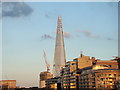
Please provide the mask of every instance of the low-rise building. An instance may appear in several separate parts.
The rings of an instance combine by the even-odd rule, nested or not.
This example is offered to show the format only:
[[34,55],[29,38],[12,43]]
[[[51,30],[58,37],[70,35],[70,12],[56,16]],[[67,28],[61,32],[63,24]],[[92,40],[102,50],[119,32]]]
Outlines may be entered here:
[[7,89],[10,90],[8,89],[13,90],[16,88],[16,80],[2,80],[1,79],[0,84],[2,87],[2,89]]
[[46,88],[46,80],[52,78],[53,78],[53,74],[49,73],[51,72],[46,71],[45,72],[41,72],[40,75],[39,88]]

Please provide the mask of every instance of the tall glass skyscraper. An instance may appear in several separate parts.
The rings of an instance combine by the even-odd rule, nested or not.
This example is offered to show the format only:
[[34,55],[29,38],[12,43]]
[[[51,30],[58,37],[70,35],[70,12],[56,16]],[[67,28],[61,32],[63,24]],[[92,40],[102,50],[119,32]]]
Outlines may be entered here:
[[65,53],[64,40],[63,32],[62,23],[62,18],[60,15],[58,18],[57,30],[56,35],[55,51],[54,54],[54,60],[53,69],[53,73],[54,77],[56,77],[60,76],[61,66],[64,65],[65,65],[66,59]]

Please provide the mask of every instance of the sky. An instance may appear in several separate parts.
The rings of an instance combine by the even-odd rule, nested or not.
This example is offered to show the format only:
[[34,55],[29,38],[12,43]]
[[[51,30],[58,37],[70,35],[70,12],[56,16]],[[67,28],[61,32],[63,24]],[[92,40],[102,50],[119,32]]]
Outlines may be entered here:
[[46,53],[48,62],[50,63],[51,67],[51,72],[52,70],[53,61],[54,53],[56,32],[57,26],[57,22],[58,16],[62,16],[63,27],[66,56],[66,61],[71,61],[75,58],[79,57],[82,51],[83,54],[91,57],[95,57],[98,59],[104,60],[108,60],[113,59],[113,56],[118,56],[118,6],[117,2],[61,2],[25,2],[23,3],[17,2],[15,3],[3,3],[2,14],[2,75],[2,79],[13,79],[17,80],[17,86],[23,86],[27,87],[31,86],[38,86],[40,72],[45,71],[46,67],[43,55],[43,48]]

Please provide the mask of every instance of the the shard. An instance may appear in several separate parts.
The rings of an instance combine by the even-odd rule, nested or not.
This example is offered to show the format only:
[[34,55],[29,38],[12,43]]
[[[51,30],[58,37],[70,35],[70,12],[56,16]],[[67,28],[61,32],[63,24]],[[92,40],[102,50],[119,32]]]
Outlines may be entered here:
[[53,71],[54,78],[55,77],[56,77],[60,76],[61,66],[65,65],[66,59],[65,53],[64,40],[63,32],[62,23],[62,17],[60,16],[59,15],[58,20],[57,26],[56,39],[55,47],[54,58]]

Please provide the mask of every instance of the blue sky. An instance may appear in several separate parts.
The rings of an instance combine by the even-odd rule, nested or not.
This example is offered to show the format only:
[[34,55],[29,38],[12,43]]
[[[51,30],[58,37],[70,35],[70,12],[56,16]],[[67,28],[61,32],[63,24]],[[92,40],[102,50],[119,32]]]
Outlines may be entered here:
[[[5,9],[5,11],[4,15],[2,19],[2,23],[3,47],[3,79],[16,79],[17,81],[17,85],[22,86],[36,86],[38,85],[39,77],[39,73],[46,70],[46,68],[43,56],[43,49],[44,49],[47,55],[48,61],[51,65],[51,70],[52,68],[54,54],[55,38],[55,34],[57,23],[57,19],[59,15],[61,15],[63,20],[63,28],[65,39],[65,46],[67,61],[79,57],[81,51],[83,51],[83,54],[100,59],[104,60],[108,60],[114,58],[111,56],[117,56],[118,54],[118,10],[117,3],[104,2],[80,2],[72,3],[74,2],[68,3],[69,2],[60,3],[56,2],[56,3],[51,2],[47,3],[37,2],[29,2],[31,3],[26,2],[23,6],[25,7],[21,8],[21,4],[15,4],[16,9],[12,8],[10,12],[6,14],[6,12],[10,11]],[[14,10],[17,10],[15,14]]]

